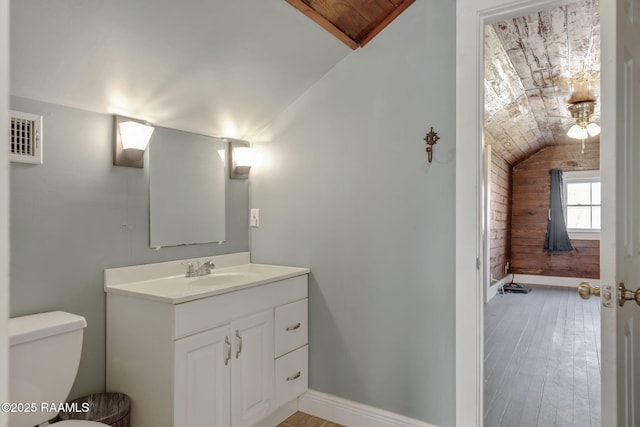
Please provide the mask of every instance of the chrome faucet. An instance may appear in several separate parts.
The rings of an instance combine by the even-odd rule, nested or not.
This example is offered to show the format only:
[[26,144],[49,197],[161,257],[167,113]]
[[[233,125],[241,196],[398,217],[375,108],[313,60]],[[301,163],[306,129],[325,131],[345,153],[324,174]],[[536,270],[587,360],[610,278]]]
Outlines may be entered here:
[[213,261],[213,259],[205,262],[200,266],[198,261],[198,267],[196,268],[192,262],[187,265],[187,271],[185,275],[187,277],[193,277],[209,275],[211,272],[211,270],[215,268]]
[[195,270],[196,276],[202,276],[207,275],[211,273],[211,270],[215,268],[215,266],[213,262],[213,259],[210,260],[205,262],[201,265]]

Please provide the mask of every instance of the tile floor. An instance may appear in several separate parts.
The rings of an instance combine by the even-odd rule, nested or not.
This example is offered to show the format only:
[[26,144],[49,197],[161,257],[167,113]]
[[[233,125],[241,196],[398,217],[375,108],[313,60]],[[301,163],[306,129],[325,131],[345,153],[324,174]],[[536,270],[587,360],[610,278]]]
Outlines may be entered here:
[[347,427],[341,425],[330,422],[301,412],[297,412],[276,427]]

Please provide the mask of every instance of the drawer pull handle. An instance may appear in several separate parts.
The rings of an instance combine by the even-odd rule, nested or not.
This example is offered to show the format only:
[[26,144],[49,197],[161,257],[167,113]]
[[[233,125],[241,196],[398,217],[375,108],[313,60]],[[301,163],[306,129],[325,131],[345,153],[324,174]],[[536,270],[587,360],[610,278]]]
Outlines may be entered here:
[[242,350],[242,338],[240,335],[238,330],[237,329],[235,333],[237,340],[238,338],[238,348],[236,354],[236,359],[238,359],[240,354]]
[[228,336],[225,336],[225,343],[227,346],[227,354],[225,360],[225,366],[227,366],[231,358],[231,344]]
[[286,378],[287,383],[288,382],[293,381],[297,379],[301,376],[301,371],[299,371],[294,375]]
[[297,324],[290,326],[285,329],[287,331],[292,331],[300,328],[301,327],[301,323],[298,322]]

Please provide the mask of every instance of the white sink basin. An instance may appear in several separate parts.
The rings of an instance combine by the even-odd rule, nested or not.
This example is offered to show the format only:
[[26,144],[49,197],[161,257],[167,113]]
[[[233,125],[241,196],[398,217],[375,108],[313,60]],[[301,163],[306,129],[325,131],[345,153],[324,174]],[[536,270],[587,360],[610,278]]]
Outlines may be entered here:
[[[105,292],[111,293],[136,296],[153,300],[176,304],[219,294],[268,283],[309,273],[309,268],[303,268],[250,263],[212,270],[209,275],[194,277],[185,277],[184,273],[180,274],[134,281],[126,283],[114,284],[105,283]],[[185,271],[184,264],[179,269]]]
[[209,286],[213,287],[218,286],[225,286],[240,281],[250,281],[255,278],[257,274],[249,271],[245,272],[217,272],[214,270],[209,275],[187,278],[186,276],[184,279],[189,286],[200,286],[205,287]]

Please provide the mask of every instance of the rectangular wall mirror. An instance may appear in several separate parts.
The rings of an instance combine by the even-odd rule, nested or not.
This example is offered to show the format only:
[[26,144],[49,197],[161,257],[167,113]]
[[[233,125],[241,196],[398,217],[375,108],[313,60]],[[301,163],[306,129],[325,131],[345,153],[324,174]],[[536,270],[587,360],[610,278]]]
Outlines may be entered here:
[[225,144],[222,139],[165,128],[157,127],[149,145],[150,203],[150,247],[154,248],[158,247],[217,242],[225,241],[225,167],[224,156]]

